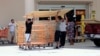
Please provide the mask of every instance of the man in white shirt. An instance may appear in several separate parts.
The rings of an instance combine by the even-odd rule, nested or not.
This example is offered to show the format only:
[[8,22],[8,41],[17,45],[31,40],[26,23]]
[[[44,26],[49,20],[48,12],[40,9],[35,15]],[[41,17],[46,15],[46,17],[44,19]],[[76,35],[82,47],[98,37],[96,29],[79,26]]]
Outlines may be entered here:
[[66,26],[67,22],[67,17],[65,15],[64,18],[63,17],[60,21],[60,27],[59,25],[60,33],[60,46],[58,47],[64,47],[65,46],[66,34],[66,30],[67,24]]
[[67,18],[64,14],[64,18],[63,19],[60,15],[59,17],[58,15],[60,11],[58,11],[56,16],[55,17],[57,23],[56,26],[55,36],[55,40],[56,46],[53,48],[58,49],[60,47],[64,47],[65,43],[66,35],[66,30],[67,24],[66,26],[67,22]]
[[11,44],[15,43],[13,42],[15,35],[15,29],[16,25],[13,18],[12,20],[11,18],[11,21],[8,26],[9,28],[9,29],[11,36]]

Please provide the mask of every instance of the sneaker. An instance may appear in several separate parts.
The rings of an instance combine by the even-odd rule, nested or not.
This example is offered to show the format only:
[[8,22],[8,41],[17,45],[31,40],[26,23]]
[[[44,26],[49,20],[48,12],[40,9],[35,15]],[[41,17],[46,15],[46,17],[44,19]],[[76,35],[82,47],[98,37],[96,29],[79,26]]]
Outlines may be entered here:
[[62,46],[63,45],[58,46],[61,48]]
[[14,42],[10,42],[10,44],[14,44]]
[[59,47],[54,47],[54,49],[59,49]]
[[64,46],[61,46],[61,48],[64,48]]
[[25,45],[24,50],[28,50],[28,49]]
[[65,47],[60,45],[60,46],[58,47],[63,48]]
[[32,50],[32,47],[28,46],[28,49],[31,50]]

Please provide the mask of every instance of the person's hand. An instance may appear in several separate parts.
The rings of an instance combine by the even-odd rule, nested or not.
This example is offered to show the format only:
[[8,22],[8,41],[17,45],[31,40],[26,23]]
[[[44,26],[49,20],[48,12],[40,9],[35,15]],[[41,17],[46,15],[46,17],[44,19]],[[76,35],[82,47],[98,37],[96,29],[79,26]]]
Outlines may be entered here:
[[34,20],[34,18],[31,19]]
[[34,19],[35,18],[32,18],[32,22]]
[[61,10],[57,11],[57,14],[61,13],[60,12],[60,11]]

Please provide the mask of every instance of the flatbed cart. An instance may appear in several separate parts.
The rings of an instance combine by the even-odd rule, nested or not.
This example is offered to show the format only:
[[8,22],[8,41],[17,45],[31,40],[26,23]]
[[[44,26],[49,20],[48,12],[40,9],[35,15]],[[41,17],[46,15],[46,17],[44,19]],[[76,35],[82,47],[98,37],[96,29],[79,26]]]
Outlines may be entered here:
[[[45,48],[47,43],[46,40],[46,39],[45,35],[42,35],[44,31],[38,30],[39,31],[34,30],[36,31],[31,31],[35,33],[35,35],[32,35],[31,36],[31,42],[29,43],[25,43],[25,42],[17,44],[20,46],[18,47],[24,49],[24,46],[27,45],[31,46],[31,48],[40,47],[38,48],[42,47]],[[34,36],[36,37],[32,38]]]

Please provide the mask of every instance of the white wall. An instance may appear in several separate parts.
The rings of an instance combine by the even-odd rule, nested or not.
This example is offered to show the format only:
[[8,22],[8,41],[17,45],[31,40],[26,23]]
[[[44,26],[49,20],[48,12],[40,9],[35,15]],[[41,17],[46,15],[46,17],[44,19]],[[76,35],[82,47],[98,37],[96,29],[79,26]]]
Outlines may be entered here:
[[[0,26],[5,27],[9,26],[8,25],[8,24],[12,18],[16,20],[14,21],[18,21],[25,20],[25,18],[24,20],[22,16],[24,15],[25,11],[25,4],[24,0],[0,0]],[[8,37],[9,41],[11,39],[9,34]]]
[[24,6],[25,8],[24,4],[24,0],[0,0],[0,25],[3,26],[7,26],[10,21],[10,19],[14,18],[16,21],[21,20],[25,20],[21,17],[24,15],[25,10]]

